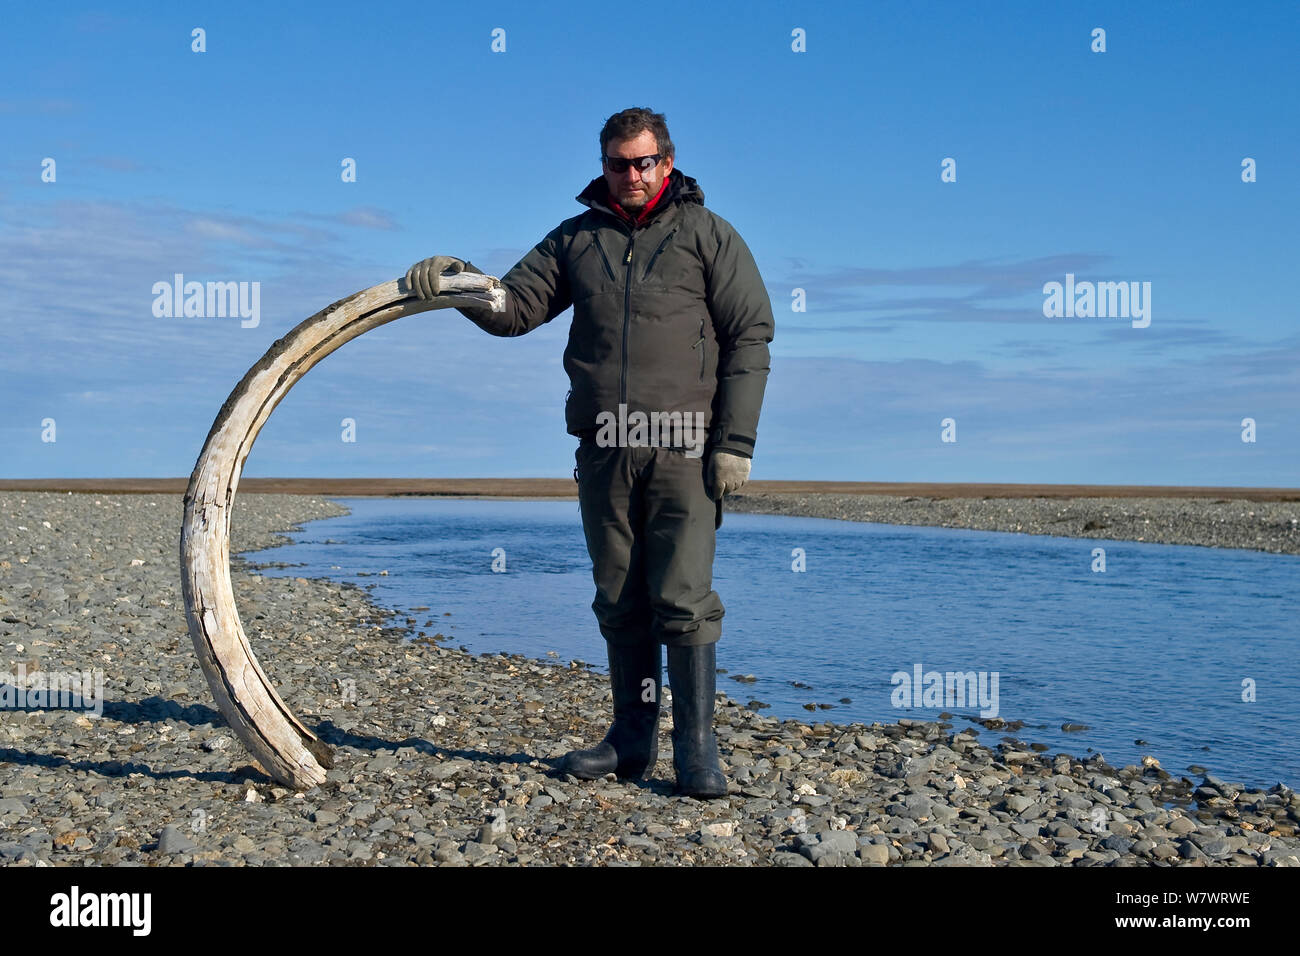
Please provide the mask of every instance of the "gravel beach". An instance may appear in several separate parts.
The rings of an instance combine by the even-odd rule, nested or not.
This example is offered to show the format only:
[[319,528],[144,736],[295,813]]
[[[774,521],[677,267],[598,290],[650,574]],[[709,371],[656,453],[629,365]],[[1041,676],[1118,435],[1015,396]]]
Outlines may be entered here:
[[[582,781],[556,774],[552,767],[566,750],[599,742],[610,714],[608,679],[580,662],[469,654],[447,645],[450,616],[435,606],[407,618],[373,606],[365,589],[349,583],[260,576],[254,554],[233,559],[236,603],[260,662],[300,718],[336,750],[327,784],[299,793],[277,786],[256,766],[215,709],[189,639],[181,597],[178,545],[184,503],[178,495],[98,495],[0,491],[0,680],[13,696],[19,673],[104,671],[102,715],[29,706],[0,711],[0,863],[7,865],[775,865],[1300,866],[1300,795],[1283,787],[1254,791],[1208,774],[1169,773],[1148,757],[1141,766],[1111,767],[1096,753],[1084,760],[1017,739],[1015,720],[835,724],[772,720],[720,694],[716,727],[731,790],[728,799],[705,801],[673,797],[669,708],[665,702],[658,769],[650,782]],[[1101,500],[778,500],[733,498],[727,509],[1239,547],[1299,554],[1295,505]],[[284,544],[282,531],[347,510],[319,496],[246,495],[235,503],[231,553]]]
[[893,524],[961,528],[1004,532],[1260,550],[1273,553],[1300,554],[1300,503],[1216,498],[942,498],[849,494],[763,494],[732,495],[725,500],[726,511],[791,515]]

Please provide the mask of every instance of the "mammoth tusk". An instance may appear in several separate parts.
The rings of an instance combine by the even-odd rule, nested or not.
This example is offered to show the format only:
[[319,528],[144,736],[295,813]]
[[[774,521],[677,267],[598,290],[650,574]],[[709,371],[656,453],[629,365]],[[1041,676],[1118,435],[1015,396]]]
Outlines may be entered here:
[[303,790],[323,783],[332,761],[331,749],[296,718],[275,690],[252,651],[235,607],[229,562],[229,534],[232,508],[243,465],[259,432],[280,400],[315,364],[352,339],[376,327],[413,314],[448,307],[504,309],[505,293],[491,276],[465,272],[440,276],[441,293],[433,300],[417,299],[402,279],[383,283],[339,301],[304,321],[278,340],[241,380],[222,407],[208,435],[185,494],[180,549],[183,593],[190,635],[209,686],[222,715],[267,773],[282,784]]

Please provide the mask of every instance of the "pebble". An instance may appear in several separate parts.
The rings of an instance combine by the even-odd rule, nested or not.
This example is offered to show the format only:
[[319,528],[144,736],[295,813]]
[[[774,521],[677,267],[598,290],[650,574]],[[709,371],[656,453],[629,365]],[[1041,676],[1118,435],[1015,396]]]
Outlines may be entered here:
[[158,852],[166,854],[191,853],[199,849],[198,845],[187,837],[174,825],[169,825],[163,828],[158,840]]

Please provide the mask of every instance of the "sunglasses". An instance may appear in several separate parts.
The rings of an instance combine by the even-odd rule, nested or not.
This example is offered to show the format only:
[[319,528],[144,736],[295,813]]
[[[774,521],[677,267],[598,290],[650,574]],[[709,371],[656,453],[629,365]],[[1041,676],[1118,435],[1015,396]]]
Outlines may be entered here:
[[664,157],[660,154],[640,157],[631,159],[602,155],[602,161],[613,173],[620,174],[626,172],[630,165],[635,165],[640,172],[647,172],[654,168]]

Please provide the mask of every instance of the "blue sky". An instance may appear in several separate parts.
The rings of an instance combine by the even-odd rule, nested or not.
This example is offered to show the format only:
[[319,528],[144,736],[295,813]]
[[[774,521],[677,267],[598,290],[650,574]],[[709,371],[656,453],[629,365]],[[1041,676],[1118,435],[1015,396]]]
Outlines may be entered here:
[[[772,297],[777,326],[753,478],[1300,486],[1300,310],[1294,297],[1300,236],[1297,105],[1300,4],[1288,3],[670,4],[222,4],[24,5],[7,11],[0,62],[0,477],[188,476],[223,399],[276,338],[332,301],[402,274],[417,258],[448,253],[501,276],[557,223],[584,210],[573,198],[598,171],[598,133],[607,116],[632,105],[666,113],[681,168],[750,245]],[[563,354],[570,313],[517,340],[491,337],[451,310],[405,318],[361,337],[317,366],[279,406],[247,460],[246,476],[569,476],[575,440],[565,434]],[[1151,282],[1151,325],[1134,329],[1127,318],[1045,318],[1043,283],[1081,280]],[[261,319],[154,317],[152,286],[178,273],[190,280],[259,281]],[[340,180],[342,158],[357,160],[357,182]],[[941,420],[957,420],[957,442],[941,442]],[[957,160],[957,182],[940,182],[944,158]],[[1242,158],[1256,160],[1257,182],[1241,182]],[[192,28],[206,30],[206,53],[191,52]],[[1093,28],[1106,29],[1106,53],[1091,52]],[[342,418],[356,420],[356,442],[342,442]],[[793,29],[806,30],[807,52],[791,51]],[[793,289],[806,290],[807,312],[791,311]],[[492,29],[505,29],[506,52],[492,53]],[[1240,441],[1245,417],[1256,420],[1256,442]],[[41,182],[44,158],[56,160],[56,181]],[[56,420],[56,442],[41,441],[45,418]]]

